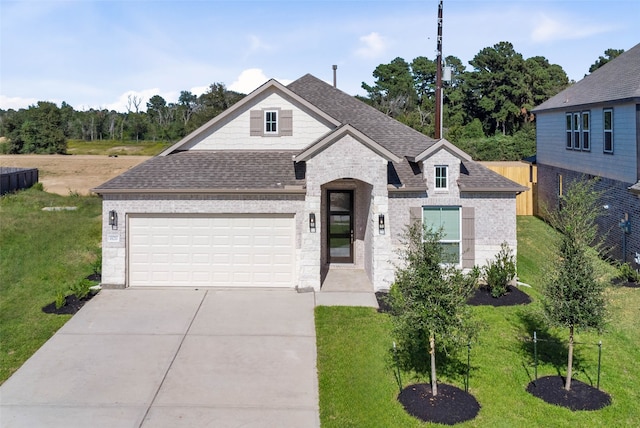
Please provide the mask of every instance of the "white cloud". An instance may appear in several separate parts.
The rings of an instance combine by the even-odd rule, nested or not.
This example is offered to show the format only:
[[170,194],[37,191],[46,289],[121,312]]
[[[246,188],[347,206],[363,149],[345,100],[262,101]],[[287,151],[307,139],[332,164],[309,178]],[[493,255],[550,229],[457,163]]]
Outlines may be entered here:
[[594,35],[606,32],[612,29],[605,26],[584,22],[580,22],[576,21],[575,17],[566,17],[554,18],[544,14],[538,14],[534,19],[534,27],[531,32],[531,39],[535,42],[546,42],[562,40],[572,40],[585,38]]
[[355,52],[357,56],[362,58],[373,59],[381,56],[386,50],[388,46],[386,40],[379,33],[375,32],[371,32],[370,34],[363,36],[359,38],[360,42],[364,45],[359,48]]
[[242,71],[235,81],[228,86],[230,90],[242,93],[247,94],[251,92],[256,89],[263,84],[269,79],[264,73],[262,69],[256,68],[248,69]]
[[7,110],[11,109],[18,110],[24,108],[28,108],[29,106],[37,104],[37,99],[33,98],[9,97],[4,95],[0,95],[0,109]]

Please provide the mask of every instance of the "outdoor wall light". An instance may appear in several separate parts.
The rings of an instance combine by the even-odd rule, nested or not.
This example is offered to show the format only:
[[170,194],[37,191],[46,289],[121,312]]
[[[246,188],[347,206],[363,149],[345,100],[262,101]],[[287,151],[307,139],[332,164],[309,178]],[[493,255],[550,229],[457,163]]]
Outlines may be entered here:
[[311,233],[315,233],[316,231],[316,220],[315,213],[310,213],[309,216],[309,229]]
[[111,210],[110,212],[109,210],[109,224],[112,228],[113,230],[117,230],[118,226],[118,218],[117,213],[115,210]]
[[379,214],[378,223],[379,229],[379,233],[381,234],[385,234],[385,218],[384,214]]

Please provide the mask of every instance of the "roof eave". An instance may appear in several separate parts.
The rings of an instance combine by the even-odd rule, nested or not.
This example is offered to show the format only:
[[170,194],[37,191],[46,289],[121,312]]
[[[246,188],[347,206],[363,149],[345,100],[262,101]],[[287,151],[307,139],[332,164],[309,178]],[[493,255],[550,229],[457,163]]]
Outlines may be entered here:
[[520,194],[530,189],[527,187],[498,187],[500,188],[492,187],[484,187],[470,188],[460,187],[460,192],[463,193],[513,193]]
[[608,100],[593,101],[589,102],[572,104],[570,103],[564,104],[561,106],[557,106],[544,108],[543,104],[531,110],[534,114],[542,112],[552,112],[572,110],[578,110],[598,105],[605,105],[603,106],[611,105],[631,103],[640,103],[640,96],[633,96],[624,98]]
[[230,194],[247,195],[260,194],[264,195],[269,194],[306,194],[306,188],[302,186],[285,186],[287,187],[274,189],[270,188],[210,188],[197,188],[173,189],[165,188],[143,189],[128,189],[124,188],[116,189],[106,189],[94,188],[89,190],[99,195],[130,194],[219,194]]

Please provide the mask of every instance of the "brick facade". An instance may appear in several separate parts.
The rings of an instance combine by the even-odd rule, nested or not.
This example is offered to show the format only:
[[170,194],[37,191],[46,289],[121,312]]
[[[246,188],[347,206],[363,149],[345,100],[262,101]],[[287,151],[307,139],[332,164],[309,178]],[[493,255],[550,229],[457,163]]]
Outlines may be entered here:
[[[603,194],[600,204],[603,208],[597,223],[608,255],[620,261],[625,259],[623,252],[623,233],[619,225],[626,213],[631,223],[631,233],[626,235],[626,260],[636,268],[640,266],[635,260],[636,253],[640,253],[640,224],[638,220],[640,216],[640,199],[636,196],[629,192],[628,188],[635,183],[628,183],[601,177],[594,188]],[[538,164],[538,197],[542,215],[544,213],[543,206],[552,209],[557,208],[560,183],[562,179],[563,192],[567,187],[574,180],[592,177],[578,172],[557,167]]]

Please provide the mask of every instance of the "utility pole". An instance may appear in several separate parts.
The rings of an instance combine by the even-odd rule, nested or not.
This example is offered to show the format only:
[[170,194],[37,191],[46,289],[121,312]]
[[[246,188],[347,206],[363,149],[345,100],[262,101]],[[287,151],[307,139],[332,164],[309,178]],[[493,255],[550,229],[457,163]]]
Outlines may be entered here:
[[443,16],[443,1],[440,0],[438,8],[437,35],[437,56],[436,60],[437,64],[436,77],[436,89],[435,112],[435,139],[439,141],[442,137],[442,106],[443,102],[442,85],[443,87],[442,78],[442,38]]

